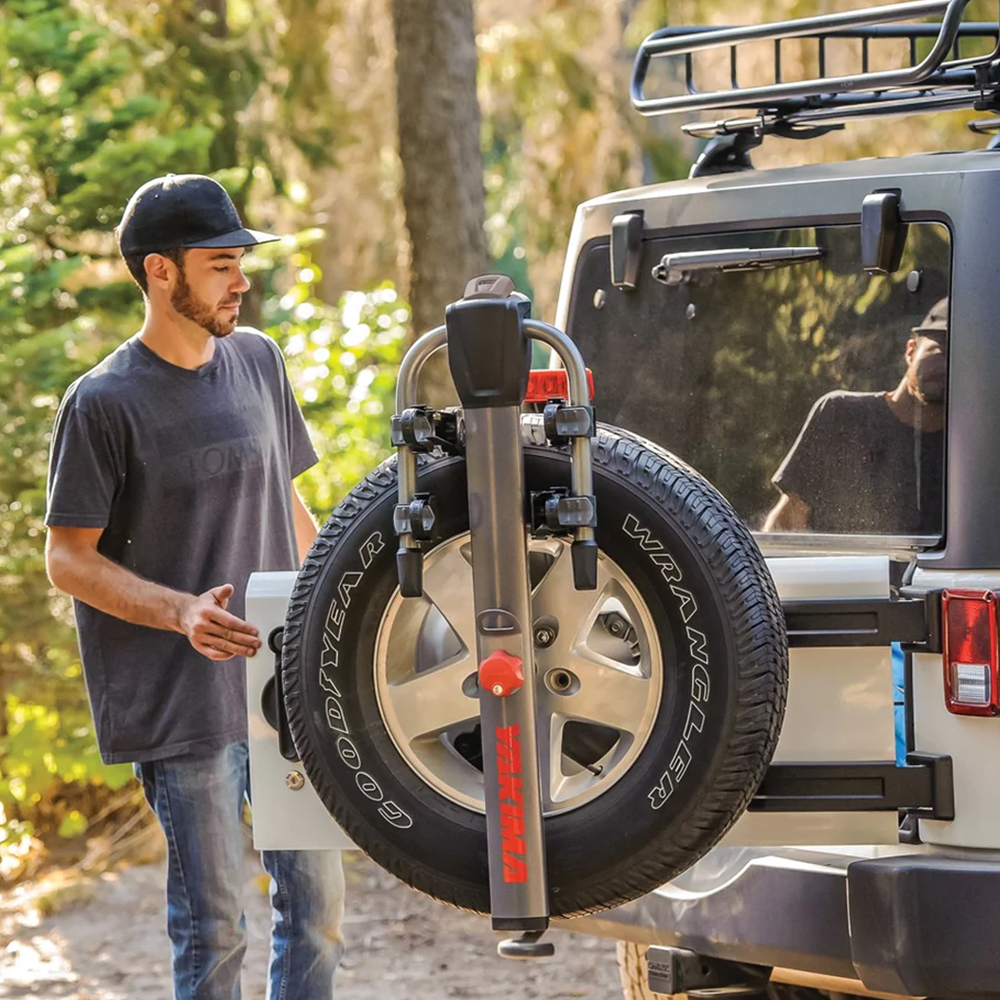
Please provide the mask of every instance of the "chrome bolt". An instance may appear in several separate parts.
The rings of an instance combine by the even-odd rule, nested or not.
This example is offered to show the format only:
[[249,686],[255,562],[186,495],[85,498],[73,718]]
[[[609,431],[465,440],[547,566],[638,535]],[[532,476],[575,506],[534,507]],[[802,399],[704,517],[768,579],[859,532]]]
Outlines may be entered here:
[[548,625],[537,625],[534,630],[534,642],[537,647],[545,648],[551,646],[556,639],[557,631],[555,627]]
[[594,304],[594,308],[599,310],[603,308],[606,302],[606,292],[602,289],[597,289],[594,295],[593,304]]
[[492,693],[496,696],[501,696],[504,691],[503,685],[498,683],[492,686]]
[[305,782],[304,776],[298,770],[292,770],[286,776],[286,785],[290,790],[295,791],[301,790],[304,786]]

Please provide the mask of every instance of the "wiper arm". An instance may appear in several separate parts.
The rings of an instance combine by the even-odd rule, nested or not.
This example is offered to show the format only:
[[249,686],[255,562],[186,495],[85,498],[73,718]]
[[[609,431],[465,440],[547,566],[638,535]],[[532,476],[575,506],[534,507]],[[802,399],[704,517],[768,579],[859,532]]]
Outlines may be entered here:
[[791,266],[821,257],[823,253],[819,247],[795,247],[791,248],[742,248],[722,250],[683,252],[664,255],[659,264],[652,269],[652,276],[657,280],[668,285],[680,284],[690,272],[705,270],[734,271],[757,270]]

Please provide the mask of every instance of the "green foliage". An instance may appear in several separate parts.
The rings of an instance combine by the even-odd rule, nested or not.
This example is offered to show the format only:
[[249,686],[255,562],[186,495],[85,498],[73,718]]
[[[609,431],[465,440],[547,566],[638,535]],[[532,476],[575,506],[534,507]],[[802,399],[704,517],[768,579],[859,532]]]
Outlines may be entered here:
[[108,227],[121,212],[123,185],[173,168],[200,169],[211,134],[197,125],[160,139],[147,127],[163,102],[142,96],[128,52],[119,39],[65,0],[12,0],[0,9],[0,106],[4,115],[0,139],[0,705],[0,805],[5,807],[3,855],[15,859],[59,788],[90,782],[121,784],[128,769],[105,769],[95,753],[67,602],[53,595],[44,571],[44,485],[50,432],[59,398],[69,383],[123,336],[137,318],[135,295],[126,294],[122,272],[108,263],[116,249]]
[[334,307],[321,301],[315,293],[323,275],[307,249],[323,234],[315,229],[283,242],[277,250],[264,246],[257,252],[259,272],[274,268],[278,258],[285,257],[285,292],[267,298],[264,310],[265,329],[283,348],[290,378],[307,419],[320,462],[298,481],[304,497],[318,515],[325,518],[349,489],[389,454],[389,419],[394,410],[395,377],[403,351],[410,311],[389,282],[367,292],[350,291]]
[[[99,802],[81,789],[116,788],[130,780],[131,768],[101,764],[92,732],[68,600],[51,589],[44,570],[44,489],[50,432],[59,400],[69,384],[138,327],[142,299],[119,261],[112,232],[129,194],[142,183],[164,172],[215,172],[242,208],[254,180],[270,176],[274,190],[283,185],[282,140],[321,160],[334,150],[335,105],[301,72],[290,81],[300,94],[310,93],[312,115],[283,130],[258,115],[249,126],[248,110],[266,81],[272,103],[292,60],[279,35],[277,5],[258,6],[234,28],[214,21],[202,0],[155,5],[77,3],[72,0],[7,0],[0,8],[0,298],[0,807],[0,874],[15,871],[35,832],[75,836],[86,827],[86,807],[70,807],[68,800]],[[318,343],[289,363],[303,387],[316,386],[316,413],[328,424],[330,441],[372,442],[353,468],[380,452],[370,401],[384,391],[384,378],[367,382],[371,368],[393,353],[374,316],[372,345],[357,344],[355,371],[347,368],[340,311],[314,301],[312,284],[286,279],[281,263],[287,249],[277,248],[266,275],[270,292],[300,308],[270,308],[277,337],[285,341],[319,326],[303,319],[307,299],[335,332],[330,378],[341,375],[359,403],[357,412],[340,421],[329,413],[342,397],[305,365]],[[313,493],[320,507],[349,486],[346,471],[328,480],[317,474]],[[262,64],[271,44],[269,73]],[[299,29],[296,45],[309,47]]]
[[8,817],[1,802],[0,804],[0,881],[7,881],[18,875],[23,868],[33,845],[33,825],[28,821]]

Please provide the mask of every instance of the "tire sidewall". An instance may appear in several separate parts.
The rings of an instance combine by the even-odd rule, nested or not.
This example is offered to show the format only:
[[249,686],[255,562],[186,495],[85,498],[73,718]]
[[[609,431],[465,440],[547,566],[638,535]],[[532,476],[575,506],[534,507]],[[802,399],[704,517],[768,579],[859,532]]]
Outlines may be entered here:
[[[735,642],[718,581],[683,524],[684,510],[670,511],[633,483],[595,464],[594,478],[599,514],[598,543],[639,591],[653,619],[661,647],[663,694],[646,743],[626,774],[602,795],[578,808],[545,820],[551,913],[567,915],[593,906],[603,883],[654,854],[663,858],[666,840],[673,844],[679,873],[722,834],[690,829],[686,818],[706,797],[733,791],[715,788],[735,700]],[[307,774],[324,804],[360,846],[391,871],[449,884],[448,895],[469,908],[489,912],[485,816],[462,807],[433,790],[406,764],[386,730],[377,701],[374,662],[379,626],[397,587],[392,512],[397,499],[393,485],[358,509],[310,582],[295,593],[302,612],[293,643],[286,638],[283,678],[290,725]],[[464,461],[452,458],[425,464],[420,486],[434,495],[438,530],[443,541],[468,530]],[[525,448],[525,470],[529,490],[568,484],[568,457],[561,451]]]

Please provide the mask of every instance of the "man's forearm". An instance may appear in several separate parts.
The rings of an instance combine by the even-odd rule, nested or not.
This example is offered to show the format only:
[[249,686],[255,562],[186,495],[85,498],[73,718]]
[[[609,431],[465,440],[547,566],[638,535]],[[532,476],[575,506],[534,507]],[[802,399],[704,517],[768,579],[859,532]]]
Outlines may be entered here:
[[293,520],[300,565],[303,563],[318,533],[318,525],[312,513],[293,489]]
[[160,629],[182,632],[181,619],[184,608],[193,600],[193,596],[146,580],[94,551],[82,550],[49,555],[50,578],[55,586],[88,605],[115,617],[134,624]]
[[762,531],[767,532],[794,531],[805,531],[809,529],[810,511],[809,505],[795,494],[783,495],[767,516]]

